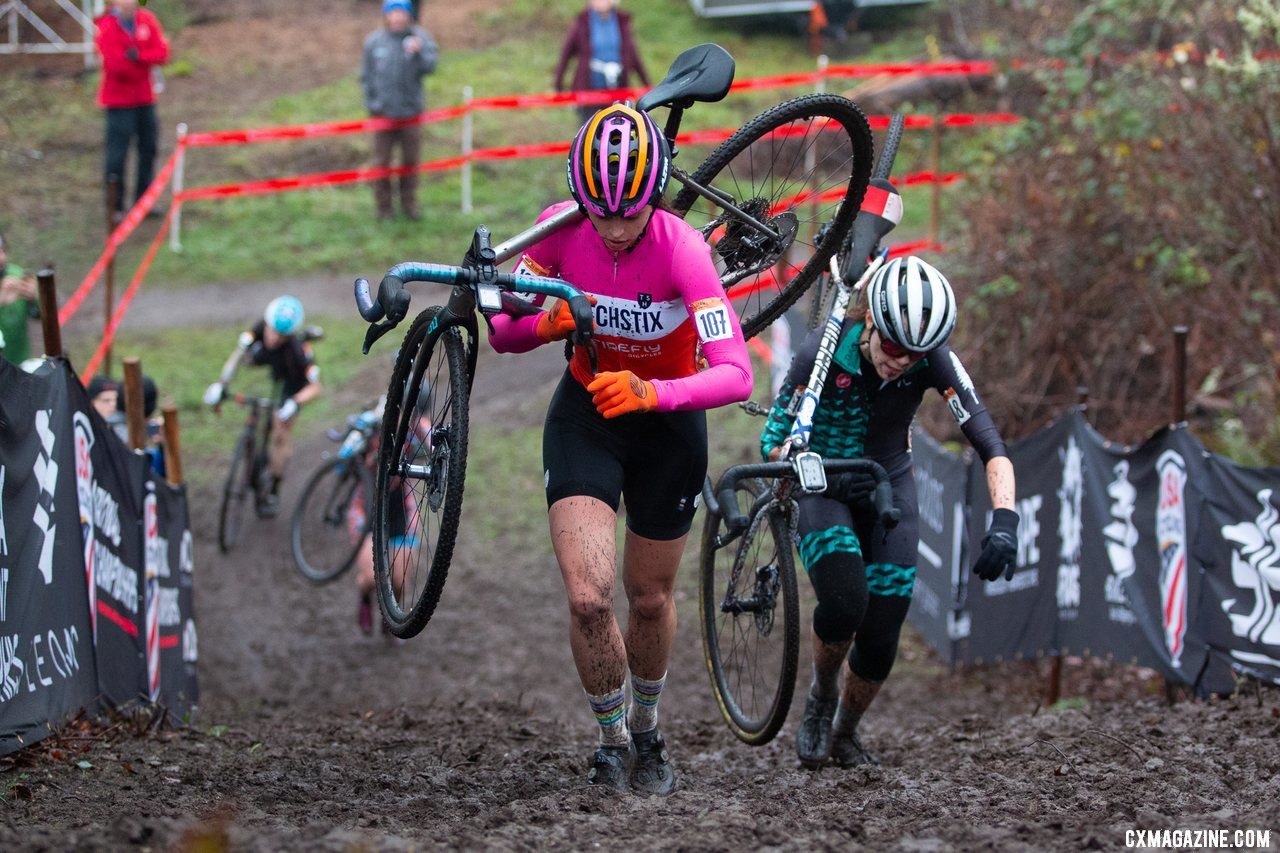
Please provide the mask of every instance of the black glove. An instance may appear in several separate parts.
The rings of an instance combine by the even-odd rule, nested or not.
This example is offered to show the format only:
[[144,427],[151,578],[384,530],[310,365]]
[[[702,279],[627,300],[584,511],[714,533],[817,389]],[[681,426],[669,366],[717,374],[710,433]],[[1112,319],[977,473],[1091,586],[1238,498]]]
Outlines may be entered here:
[[137,62],[139,58],[139,53],[137,47],[130,47],[125,50],[125,57],[132,61]]
[[1013,510],[998,508],[993,511],[990,526],[986,535],[982,540],[982,550],[972,570],[984,581],[995,581],[1003,573],[1006,580],[1011,579],[1015,571],[1018,540],[1017,535],[1019,516]]
[[877,483],[875,478],[870,471],[859,469],[835,475],[829,481],[824,495],[849,505],[865,506],[872,506],[872,496]]

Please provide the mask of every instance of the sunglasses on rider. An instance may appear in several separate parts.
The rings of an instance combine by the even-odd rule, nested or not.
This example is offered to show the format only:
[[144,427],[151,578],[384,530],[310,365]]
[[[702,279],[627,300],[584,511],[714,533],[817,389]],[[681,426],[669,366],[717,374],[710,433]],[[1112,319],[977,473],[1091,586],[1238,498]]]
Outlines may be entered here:
[[922,355],[906,348],[898,344],[890,339],[877,329],[875,329],[880,341],[880,347],[883,353],[888,357],[892,359],[912,358]]

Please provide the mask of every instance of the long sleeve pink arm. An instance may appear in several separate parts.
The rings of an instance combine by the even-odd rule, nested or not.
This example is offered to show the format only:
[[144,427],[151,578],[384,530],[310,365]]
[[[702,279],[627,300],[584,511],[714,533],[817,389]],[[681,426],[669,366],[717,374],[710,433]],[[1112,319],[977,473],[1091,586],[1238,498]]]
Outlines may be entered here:
[[[658,397],[657,411],[670,411],[713,408],[745,400],[749,397],[753,388],[753,372],[743,344],[740,358],[737,353],[720,355],[713,355],[712,350],[729,349],[712,344],[704,347],[710,366],[706,369],[688,377],[672,380],[651,379]],[[737,342],[742,343],[740,336]]]
[[513,316],[503,313],[492,316],[493,329],[489,336],[490,343],[494,350],[500,353],[520,353],[527,352],[546,343],[535,333],[539,315]]
[[657,411],[669,411],[713,408],[747,399],[753,390],[753,371],[739,321],[728,300],[710,259],[709,250],[694,231],[682,240],[673,254],[672,262],[699,339],[708,367],[692,375],[678,379],[652,380],[658,399]]

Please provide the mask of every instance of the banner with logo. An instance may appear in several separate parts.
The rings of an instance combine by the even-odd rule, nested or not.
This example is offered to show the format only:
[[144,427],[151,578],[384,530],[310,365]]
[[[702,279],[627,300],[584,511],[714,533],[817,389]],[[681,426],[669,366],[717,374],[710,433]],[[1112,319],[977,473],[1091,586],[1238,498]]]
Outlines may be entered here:
[[1008,448],[1017,475],[1016,509],[1020,516],[1017,568],[1013,577],[984,583],[970,571],[988,527],[991,507],[985,472],[980,459],[971,460],[968,481],[968,541],[972,543],[962,571],[966,587],[963,608],[971,623],[970,636],[961,650],[965,663],[987,663],[1041,656],[1055,652],[1059,645],[1059,613],[1067,613],[1070,620],[1077,605],[1078,581],[1071,573],[1078,565],[1078,535],[1072,539],[1078,515],[1075,506],[1078,472],[1078,450],[1075,446],[1071,419],[1065,419]]
[[[150,506],[154,497],[156,525],[145,524],[147,555],[147,593],[146,608],[148,676],[151,699],[165,707],[174,722],[184,721],[199,701],[196,669],[198,650],[193,601],[193,543],[188,521],[186,493],[184,488],[174,488],[155,476],[149,476],[144,506]],[[151,516],[144,511],[144,520]]]
[[79,385],[67,372],[49,364],[30,375],[0,358],[0,510],[0,754],[8,754],[47,735],[51,724],[61,722],[95,701],[97,683],[75,476],[75,457],[69,420],[68,385]]
[[1203,493],[1205,458],[1203,447],[1184,429],[1162,429],[1136,449],[1109,444],[1080,419],[1079,428],[1085,455],[1085,530],[1102,533],[1084,537],[1082,585],[1083,608],[1090,616],[1079,624],[1085,635],[1075,649],[1095,648],[1114,658],[1159,670],[1166,678],[1178,683],[1197,684],[1207,667],[1208,651],[1201,622],[1194,618],[1201,600],[1203,571],[1191,551],[1200,534],[1198,524]]
[[1209,645],[1216,659],[1237,671],[1280,685],[1280,468],[1249,469],[1212,455],[1206,462],[1207,475],[1202,528],[1205,534],[1196,545],[1196,556],[1203,562],[1208,590],[1202,610]]
[[69,418],[72,428],[76,456],[75,479],[80,511],[81,528],[85,537],[84,555],[90,599],[90,615],[98,656],[99,687],[105,702],[114,708],[147,697],[144,669],[143,596],[142,490],[148,464],[145,458],[128,450],[91,407],[86,391],[74,380],[71,385]]
[[[1200,693],[1229,692],[1234,684],[1228,668],[1280,683],[1280,513],[1280,469],[1248,470],[1209,454],[1186,429],[1164,429],[1136,448],[1117,446],[1100,437],[1076,411],[1009,449],[1017,480],[1017,509],[1020,516],[1018,569],[1011,581],[979,582],[969,571],[988,524],[990,504],[981,462],[969,462],[967,553],[961,540],[927,539],[923,523],[920,567],[960,559],[949,634],[935,607],[913,606],[909,617],[930,643],[953,662],[982,663],[1055,654],[1103,656],[1156,669],[1174,682],[1194,686]],[[931,481],[941,464],[934,455],[951,456],[930,442],[916,439],[916,465],[925,468],[924,481]],[[916,594],[931,600],[940,593],[924,570]],[[956,637],[956,625],[967,627],[967,637]]]
[[914,592],[908,617],[931,645],[950,652],[955,642],[968,639],[970,621],[961,606],[968,581],[967,568],[964,564],[967,515],[966,501],[969,470],[960,457],[946,452],[939,443],[918,427],[912,434],[914,473],[919,511],[919,554]]
[[172,489],[151,474],[146,456],[129,451],[93,410],[81,384],[65,360],[51,360],[30,375],[0,360],[0,605],[0,754],[15,750],[48,734],[50,727],[83,710],[140,702],[162,703],[176,720],[186,718],[197,700],[190,533],[184,492]]

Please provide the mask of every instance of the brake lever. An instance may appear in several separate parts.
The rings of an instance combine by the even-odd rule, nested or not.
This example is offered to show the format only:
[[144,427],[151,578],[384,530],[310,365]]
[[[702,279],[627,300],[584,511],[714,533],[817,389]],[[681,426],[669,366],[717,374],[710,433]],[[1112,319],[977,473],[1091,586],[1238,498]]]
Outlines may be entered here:
[[594,317],[591,302],[585,295],[580,293],[568,299],[568,306],[575,323],[575,329],[572,339],[575,346],[583,346],[587,351],[590,369],[593,375],[598,372],[598,361],[596,347],[591,332],[594,325]]
[[395,323],[383,323],[372,323],[367,330],[362,349],[362,354],[367,355],[375,342],[384,335],[395,327]]

